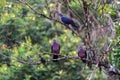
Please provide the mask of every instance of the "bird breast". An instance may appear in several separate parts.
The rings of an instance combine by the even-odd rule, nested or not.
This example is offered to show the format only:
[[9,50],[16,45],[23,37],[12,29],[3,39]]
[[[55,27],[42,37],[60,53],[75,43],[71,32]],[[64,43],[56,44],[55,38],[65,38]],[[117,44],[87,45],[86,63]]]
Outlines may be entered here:
[[58,51],[59,49],[59,45],[54,45],[53,50],[54,51]]

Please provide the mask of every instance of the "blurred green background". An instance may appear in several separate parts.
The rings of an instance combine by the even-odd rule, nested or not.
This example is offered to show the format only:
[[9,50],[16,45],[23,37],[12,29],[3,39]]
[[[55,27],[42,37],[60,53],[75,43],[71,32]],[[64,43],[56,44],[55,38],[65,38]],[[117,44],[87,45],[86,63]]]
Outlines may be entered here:
[[[37,54],[41,54],[42,59],[52,59],[52,56],[49,54],[43,54],[42,56],[42,53],[51,51],[51,44],[53,39],[55,39],[60,43],[61,47],[61,55],[64,55],[77,56],[77,49],[79,44],[81,44],[81,39],[78,37],[72,34],[73,33],[69,30],[64,28],[63,27],[62,25],[58,23],[54,23],[54,25],[52,20],[49,20],[41,16],[39,17],[28,7],[18,1],[14,0],[0,0],[0,80],[87,80],[92,71],[93,70],[89,68],[83,63],[82,63],[80,59],[67,59],[61,60],[57,63],[52,62],[48,62],[45,64],[40,64],[36,65],[30,64],[24,64],[19,61],[25,61],[29,63],[36,62],[40,62],[40,56]],[[117,44],[116,45],[108,57],[111,64],[120,69],[120,42],[117,41],[120,41],[120,22],[114,22],[114,23],[116,30],[116,37],[113,41],[113,44]],[[50,16],[50,10],[54,8],[57,1],[58,0],[27,0],[33,8],[39,12],[44,14],[48,16]],[[105,5],[105,7],[106,13],[110,14],[114,20],[115,19],[120,18],[120,16],[117,16],[117,14],[120,10],[119,5],[115,6],[114,4],[113,8],[110,8],[111,4],[111,3]],[[97,70],[95,73],[93,80],[105,80],[107,79],[107,75]],[[76,12],[81,13],[82,10],[79,9],[78,2],[73,0],[70,5],[72,8],[76,10]],[[98,10],[99,14],[98,15],[102,14],[100,10],[102,5],[100,5]],[[101,17],[100,19],[99,17],[100,21],[102,21]],[[96,2],[99,0],[95,0]]]

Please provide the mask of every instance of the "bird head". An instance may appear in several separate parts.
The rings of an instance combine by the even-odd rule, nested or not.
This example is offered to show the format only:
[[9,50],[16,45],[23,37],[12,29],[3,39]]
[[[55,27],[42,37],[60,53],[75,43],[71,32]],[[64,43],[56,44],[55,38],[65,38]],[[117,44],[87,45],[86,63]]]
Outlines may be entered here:
[[55,39],[54,39],[52,43],[53,45],[58,43],[57,42]]
[[60,13],[57,14],[61,17],[64,16]]
[[78,47],[78,51],[83,50],[84,50],[83,47],[83,45],[79,45]]
[[53,41],[54,42],[56,42],[55,38]]

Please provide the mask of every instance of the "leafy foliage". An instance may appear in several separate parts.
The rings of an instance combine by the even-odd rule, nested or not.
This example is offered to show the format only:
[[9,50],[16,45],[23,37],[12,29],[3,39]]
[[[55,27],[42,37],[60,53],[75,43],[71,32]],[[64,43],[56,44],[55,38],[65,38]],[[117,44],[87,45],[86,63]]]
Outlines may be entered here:
[[[0,3],[0,56],[0,80],[53,80],[83,80],[87,79],[92,71],[79,59],[65,59],[59,60],[58,64],[51,61],[48,61],[44,64],[41,63],[41,58],[45,59],[46,60],[51,60],[53,56],[49,53],[45,54],[43,53],[50,52],[51,48],[50,47],[53,39],[56,39],[59,43],[61,45],[61,49],[60,53],[61,55],[70,56],[77,56],[77,48],[79,44],[81,44],[82,40],[78,37],[71,31],[62,26],[60,23],[57,23],[51,20],[49,20],[39,15],[39,16],[26,6],[18,1],[10,0],[1,0]],[[46,15],[55,19],[59,19],[55,12],[56,2],[57,4],[58,0],[27,0],[30,4],[36,10],[40,13],[44,13]],[[108,57],[110,62],[120,69],[120,22],[115,20],[114,24],[115,26],[116,34],[116,38],[111,41],[114,46],[111,53],[110,53]],[[106,4],[104,7],[102,3],[98,6],[97,11],[93,11],[91,10],[95,7],[90,5],[90,9],[94,14],[102,25],[103,19],[108,20],[108,17],[102,18],[104,17],[102,14],[103,12],[112,16],[112,19],[116,19],[120,17],[117,13],[119,9],[116,7],[112,7],[111,9],[112,4]],[[70,4],[68,5],[78,13],[80,17],[77,17],[73,15],[76,20],[77,18],[76,24],[78,22],[82,23],[81,17],[83,19],[84,19],[83,12],[82,14],[83,10],[78,9],[82,7],[82,2],[77,0],[71,0]],[[101,71],[101,75],[98,69],[95,76],[93,80],[105,80],[107,76],[102,72]],[[66,11],[68,11],[65,4],[65,0],[62,0],[59,2],[63,2],[63,8],[62,6],[63,13],[69,13]],[[103,44],[96,44],[97,46],[101,46]],[[99,0],[92,0],[98,3]],[[98,39],[101,40],[98,42],[102,42],[102,39]],[[93,3],[96,7],[97,4]],[[88,0],[88,3],[90,3],[90,0]],[[38,63],[36,64],[30,64],[32,63]]]

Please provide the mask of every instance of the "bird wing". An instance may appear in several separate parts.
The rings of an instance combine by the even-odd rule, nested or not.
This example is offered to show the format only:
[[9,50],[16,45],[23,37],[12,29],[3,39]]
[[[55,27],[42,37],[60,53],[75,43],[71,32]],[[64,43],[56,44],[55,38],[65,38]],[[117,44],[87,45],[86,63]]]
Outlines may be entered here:
[[61,19],[63,23],[68,24],[74,23],[73,20],[67,17],[62,17]]
[[51,47],[51,53],[53,53],[53,44]]
[[60,52],[60,44],[59,46],[58,55]]

